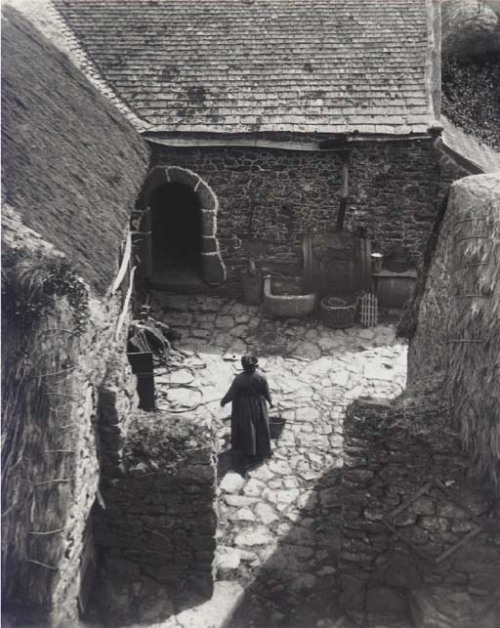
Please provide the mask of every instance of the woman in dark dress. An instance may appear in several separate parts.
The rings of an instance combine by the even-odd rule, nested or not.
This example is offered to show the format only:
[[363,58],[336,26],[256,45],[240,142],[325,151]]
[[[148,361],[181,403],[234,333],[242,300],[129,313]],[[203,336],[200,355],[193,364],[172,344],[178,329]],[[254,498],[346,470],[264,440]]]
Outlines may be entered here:
[[252,355],[246,355],[241,358],[243,372],[235,377],[228,391],[221,401],[221,406],[232,401],[231,426],[231,440],[233,451],[239,454],[250,463],[265,459],[271,454],[271,446],[268,411],[266,401],[272,407],[272,403],[266,378],[256,371],[258,364],[257,358]]

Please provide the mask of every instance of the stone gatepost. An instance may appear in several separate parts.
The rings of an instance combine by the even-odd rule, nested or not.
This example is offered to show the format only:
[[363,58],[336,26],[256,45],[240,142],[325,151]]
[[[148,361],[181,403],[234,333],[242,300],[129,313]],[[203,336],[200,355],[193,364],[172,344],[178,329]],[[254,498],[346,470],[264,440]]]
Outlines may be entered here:
[[216,471],[214,441],[210,419],[202,420],[182,415],[172,416],[162,412],[149,413],[137,411],[132,418],[123,450],[121,468],[103,478],[100,488],[105,508],[97,508],[94,518],[95,541],[101,551],[102,563],[98,583],[97,599],[104,614],[113,622],[152,621],[165,618],[178,611],[193,598],[206,599],[212,595],[214,579],[213,561],[216,544]]

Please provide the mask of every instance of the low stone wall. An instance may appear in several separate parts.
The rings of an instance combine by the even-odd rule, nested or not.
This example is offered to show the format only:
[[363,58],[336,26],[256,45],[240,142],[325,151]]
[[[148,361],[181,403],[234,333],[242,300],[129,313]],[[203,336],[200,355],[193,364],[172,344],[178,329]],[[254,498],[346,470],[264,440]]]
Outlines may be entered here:
[[446,409],[427,411],[413,408],[399,409],[373,402],[358,401],[348,410],[344,425],[343,512],[342,544],[339,570],[342,590],[341,602],[348,615],[360,624],[367,625],[372,621],[408,620],[410,613],[418,627],[439,626],[496,628],[500,623],[500,607],[498,603],[500,576],[500,523],[498,510],[480,486],[467,481],[467,462],[460,450],[457,436],[447,429]]
[[214,579],[213,566],[217,517],[215,508],[216,470],[211,422],[199,423],[183,415],[177,417],[160,412],[148,413],[137,411],[132,418],[123,450],[121,466],[101,481],[101,492],[106,508],[96,508],[94,519],[95,540],[102,557],[102,566],[97,585],[102,610],[111,622],[130,623],[168,617],[182,606],[186,596],[193,594],[203,597],[211,597]]

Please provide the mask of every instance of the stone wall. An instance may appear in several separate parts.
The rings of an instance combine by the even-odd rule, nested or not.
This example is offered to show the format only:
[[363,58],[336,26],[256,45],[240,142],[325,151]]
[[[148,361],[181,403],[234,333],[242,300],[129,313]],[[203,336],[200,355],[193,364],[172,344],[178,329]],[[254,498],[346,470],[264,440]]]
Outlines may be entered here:
[[410,613],[417,627],[440,626],[494,628],[500,624],[499,590],[500,574],[500,513],[481,486],[467,480],[467,464],[460,450],[457,436],[447,429],[449,419],[443,406],[428,410],[411,406],[397,409],[376,402],[358,401],[348,411],[344,425],[343,512],[340,576],[342,591],[342,604],[347,613],[360,624],[367,625],[372,621],[408,620]]
[[[229,283],[236,280],[247,258],[252,256],[262,266],[299,275],[302,269],[302,239],[306,233],[334,228],[339,208],[345,153],[336,151],[298,151],[264,148],[195,147],[191,148],[169,147],[152,143],[154,165],[185,167],[199,175],[213,190],[219,202],[217,234],[223,260],[228,270]],[[415,265],[421,259],[423,248],[435,218],[440,182],[440,166],[438,156],[430,140],[359,143],[350,147],[348,184],[349,196],[345,225],[347,229],[366,227],[373,242],[373,250],[382,251],[389,259],[402,253]]]
[[[72,524],[68,526],[67,549],[65,559],[60,566],[61,580],[61,593],[54,606],[57,617],[63,608],[68,607],[68,615],[74,618],[76,599],[81,583],[81,556],[83,548],[85,529],[89,520],[92,507],[95,503],[100,474],[101,458],[100,454],[101,439],[97,428],[101,390],[111,385],[114,393],[114,407],[119,413],[121,435],[126,434],[131,409],[137,405],[135,382],[128,364],[124,339],[113,340],[122,298],[118,295],[106,301],[91,301],[90,306],[90,318],[88,330],[81,343],[85,349],[79,359],[79,367],[75,375],[74,390],[79,392],[74,405],[75,413],[73,417],[75,423],[70,429],[75,430],[75,445],[78,451],[78,459],[75,468],[75,495],[68,519]],[[63,614],[60,625],[66,625],[67,618]]]
[[96,429],[98,418],[99,391],[113,381],[115,407],[119,409],[121,433],[126,434],[128,417],[132,408],[136,405],[135,383],[127,360],[124,338],[115,343],[113,338],[122,298],[118,295],[105,301],[90,300],[90,314],[87,330],[80,342],[82,351],[72,378],[72,389],[75,395],[70,416],[65,417],[66,429],[73,431],[73,438],[76,454],[71,505],[68,510],[65,547],[59,566],[59,583],[54,595],[53,623],[63,626],[68,625],[69,617],[74,623],[77,613],[77,598],[81,584],[81,561],[85,531],[96,496],[100,476],[99,435]]
[[[134,384],[126,358],[124,343],[114,341],[116,321],[121,304],[118,297],[104,301],[91,298],[78,309],[67,297],[59,295],[54,306],[39,325],[29,343],[30,377],[37,377],[40,387],[38,395],[33,396],[33,388],[19,388],[27,398],[20,445],[15,454],[20,459],[21,497],[3,519],[4,533],[8,532],[8,544],[4,535],[3,544],[9,574],[3,581],[3,604],[14,625],[32,625],[59,627],[78,625],[78,597],[82,591],[82,557],[91,509],[96,499],[99,480],[96,423],[99,388],[109,375],[109,365],[113,362],[114,389],[122,414],[126,415],[135,401]],[[19,492],[18,476],[8,487],[8,493]],[[92,555],[91,540],[87,548]],[[20,330],[10,329],[13,336]],[[22,361],[18,372],[24,371]],[[10,421],[20,418],[9,416]]]
[[93,520],[96,542],[101,554],[102,566],[97,582],[97,599],[104,614],[114,626],[117,622],[129,623],[165,618],[182,608],[189,596],[210,597],[213,589],[213,563],[217,520],[215,506],[216,472],[213,436],[211,422],[199,423],[185,416],[178,417],[160,412],[150,413],[135,411],[123,449],[121,465],[109,470],[101,483],[101,492],[106,508],[96,507]]

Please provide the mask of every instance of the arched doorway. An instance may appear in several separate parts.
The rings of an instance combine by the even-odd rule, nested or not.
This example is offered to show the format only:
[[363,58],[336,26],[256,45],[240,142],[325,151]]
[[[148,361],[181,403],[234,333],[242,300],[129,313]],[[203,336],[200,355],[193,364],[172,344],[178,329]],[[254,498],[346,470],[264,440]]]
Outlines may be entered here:
[[150,201],[151,213],[152,247],[153,266],[155,272],[167,271],[194,274],[199,274],[201,270],[200,260],[202,227],[199,196],[188,186],[180,182],[169,182],[157,188],[153,193]]
[[156,286],[170,286],[172,282],[181,288],[185,277],[187,286],[195,275],[211,285],[219,285],[227,280],[226,270],[220,251],[217,235],[217,217],[219,206],[216,195],[210,187],[199,175],[187,169],[175,166],[157,166],[150,172],[145,181],[139,199],[137,208],[138,216],[133,219],[133,229],[137,231],[140,241],[136,254],[140,260],[142,276]]

